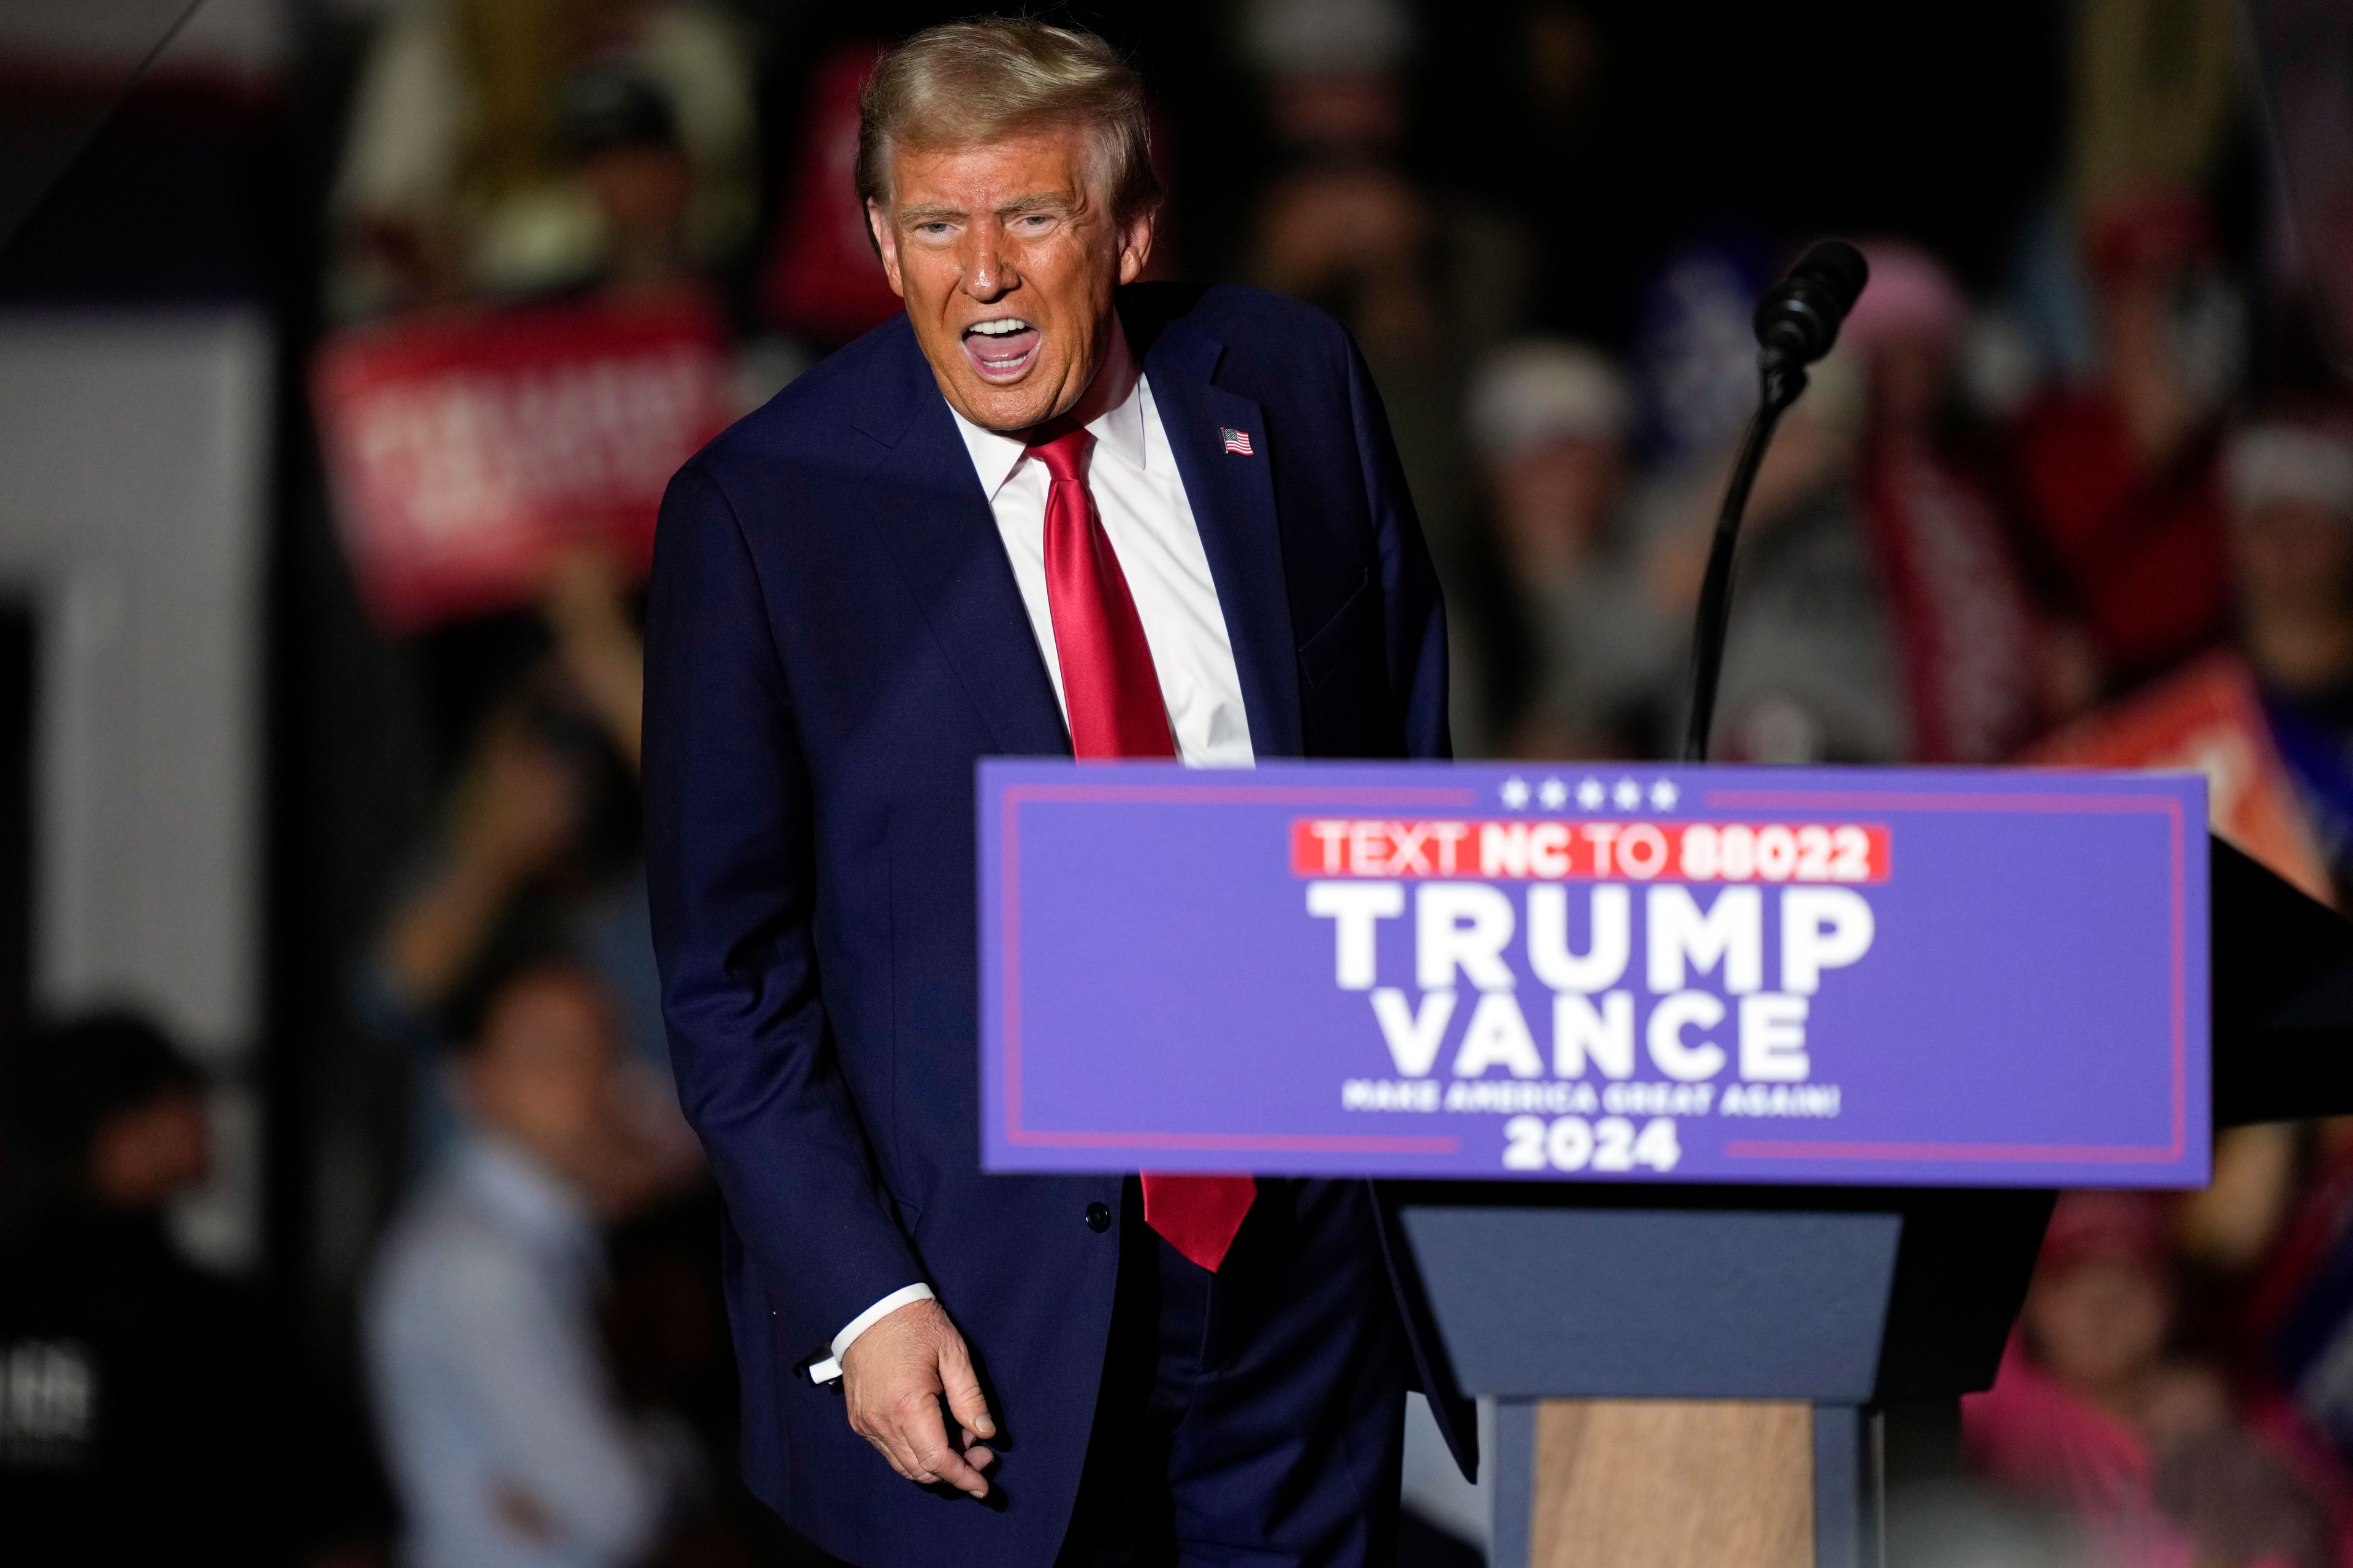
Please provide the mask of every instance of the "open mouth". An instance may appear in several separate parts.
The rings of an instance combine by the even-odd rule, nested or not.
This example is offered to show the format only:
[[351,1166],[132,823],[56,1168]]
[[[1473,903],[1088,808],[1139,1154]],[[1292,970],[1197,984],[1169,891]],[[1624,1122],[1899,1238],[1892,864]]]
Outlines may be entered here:
[[1034,362],[1041,339],[1041,332],[1023,317],[1007,317],[972,323],[962,332],[962,344],[977,374],[991,382],[1008,382],[1019,378]]

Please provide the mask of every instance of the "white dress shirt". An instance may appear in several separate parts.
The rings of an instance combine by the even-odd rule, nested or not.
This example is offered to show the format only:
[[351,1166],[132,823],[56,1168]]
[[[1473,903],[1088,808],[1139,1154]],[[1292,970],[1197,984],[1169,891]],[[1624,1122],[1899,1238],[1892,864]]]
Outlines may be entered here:
[[[522,1149],[480,1129],[463,1131],[437,1176],[408,1203],[389,1234],[367,1288],[364,1321],[368,1363],[389,1465],[407,1518],[404,1559],[415,1568],[616,1568],[642,1560],[694,1481],[698,1463],[686,1433],[673,1423],[639,1421],[626,1411],[606,1369],[596,1314],[603,1266],[596,1223],[581,1195]],[[522,1532],[497,1506],[504,1492],[528,1499],[546,1519],[546,1535]]]
[[[1143,626],[1180,759],[1195,766],[1248,766],[1253,756],[1237,667],[1205,548],[1148,381],[1137,373],[1123,332],[1115,331],[1109,354],[1087,401],[1103,407],[1085,426],[1095,438],[1086,480]],[[1068,712],[1045,579],[1044,536],[1050,473],[1019,439],[983,428],[955,413],[955,421],[986,492],[1058,700]]]
[[[1095,437],[1087,473],[1088,488],[1129,590],[1151,654],[1180,761],[1191,766],[1250,766],[1254,758],[1237,664],[1204,545],[1147,378],[1139,374],[1123,331],[1115,327],[1109,354],[1082,406],[1101,409],[1084,426]],[[1020,440],[976,426],[951,408],[996,521],[1059,703],[1068,714],[1045,577],[1044,537],[1050,474]],[[821,1383],[839,1375],[839,1360],[860,1333],[897,1307],[934,1297],[930,1286],[917,1282],[890,1293],[850,1321],[831,1342],[832,1359],[812,1364],[808,1375]]]

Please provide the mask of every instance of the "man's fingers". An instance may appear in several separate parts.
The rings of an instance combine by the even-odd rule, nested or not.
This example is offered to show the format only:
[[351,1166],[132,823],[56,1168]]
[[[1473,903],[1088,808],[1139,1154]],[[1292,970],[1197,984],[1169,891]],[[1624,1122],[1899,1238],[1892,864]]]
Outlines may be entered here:
[[996,1429],[966,1349],[959,1335],[942,1343],[938,1358],[939,1375],[950,1411],[970,1432],[982,1438],[994,1437]]
[[[903,1305],[871,1325],[846,1350],[843,1358],[849,1425],[877,1449],[898,1475],[922,1485],[945,1482],[979,1499],[991,1489],[981,1469],[996,1462],[996,1456],[981,1443],[997,1432],[964,1342],[936,1303],[923,1300]],[[954,1413],[944,1418],[943,1403]]]
[[976,1497],[986,1497],[989,1483],[948,1443],[947,1429],[934,1400],[925,1400],[921,1410],[911,1412],[902,1430],[912,1444],[922,1479],[941,1480]]
[[933,1484],[939,1479],[924,1463],[914,1442],[902,1434],[894,1434],[892,1439],[896,1467],[903,1477],[920,1485]]
[[976,1498],[987,1497],[989,1483],[967,1460],[946,1444],[943,1431],[936,1448],[924,1448],[919,1451],[921,1461],[933,1477]]
[[923,1485],[935,1479],[920,1457],[921,1438],[915,1424],[921,1416],[912,1404],[902,1404],[879,1414],[876,1441],[887,1451],[900,1475]]
[[967,1463],[975,1469],[985,1473],[996,1458],[993,1449],[983,1442],[968,1428],[961,1428],[960,1440],[956,1446]]

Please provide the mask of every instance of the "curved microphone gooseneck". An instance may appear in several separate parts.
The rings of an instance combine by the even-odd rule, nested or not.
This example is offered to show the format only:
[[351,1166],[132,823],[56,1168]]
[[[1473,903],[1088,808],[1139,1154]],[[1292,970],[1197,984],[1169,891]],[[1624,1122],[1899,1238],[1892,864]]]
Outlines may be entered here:
[[1778,420],[1808,386],[1807,366],[1830,352],[1843,319],[1863,289],[1869,272],[1863,258],[1852,245],[1835,239],[1818,242],[1799,261],[1786,279],[1760,300],[1753,321],[1759,343],[1760,400],[1739,448],[1717,521],[1700,597],[1695,628],[1693,695],[1683,761],[1706,762],[1730,609],[1733,567],[1739,531],[1753,481]]

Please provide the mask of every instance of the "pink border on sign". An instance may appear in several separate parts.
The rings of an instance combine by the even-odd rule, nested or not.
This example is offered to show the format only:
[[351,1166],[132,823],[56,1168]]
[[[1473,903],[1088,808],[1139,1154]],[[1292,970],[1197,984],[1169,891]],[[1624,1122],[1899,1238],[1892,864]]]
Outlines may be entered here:
[[2186,897],[2184,828],[2179,802],[2170,797],[1978,793],[1909,795],[1862,791],[1779,791],[1727,789],[1706,792],[1705,808],[1722,810],[1880,811],[2137,812],[2163,814],[2169,820],[2170,837],[2172,975],[2171,1139],[2169,1145],[2066,1145],[1884,1142],[1758,1140],[1730,1142],[1722,1146],[1725,1158],[1767,1160],[1874,1160],[1893,1162],[1979,1163],[2072,1162],[2092,1163],[2168,1163],[2179,1159],[2187,1144]]
[[1205,1152],[1454,1153],[1461,1148],[1460,1137],[1427,1136],[1233,1134],[1164,1132],[1052,1131],[1027,1129],[1021,1121],[1018,854],[1018,807],[1031,801],[1245,805],[1280,804],[1376,806],[1476,806],[1480,796],[1469,787],[1328,789],[1320,787],[1244,784],[1172,786],[1107,784],[1010,784],[1003,795],[1000,811],[1004,895],[1002,907],[1005,1056],[1005,1138],[1015,1145],[1071,1148],[1134,1147]]
[[[2179,802],[2168,797],[1956,792],[1915,795],[1852,791],[1725,790],[1705,792],[1704,810],[1897,812],[2154,813],[2167,816],[2170,829],[2172,975],[2171,1142],[2168,1145],[2075,1145],[1739,1141],[1722,1146],[1732,1159],[1980,1163],[2167,1163],[2178,1160],[2187,1145],[2186,884],[2184,827]],[[1021,1124],[1019,984],[1018,808],[1030,801],[1387,806],[1476,806],[1480,798],[1474,788],[1322,788],[1311,786],[1123,784],[1009,784],[1001,800],[1006,1139],[1016,1145],[1045,1147],[1131,1147],[1214,1152],[1452,1153],[1461,1148],[1460,1137],[1048,1131]]]

